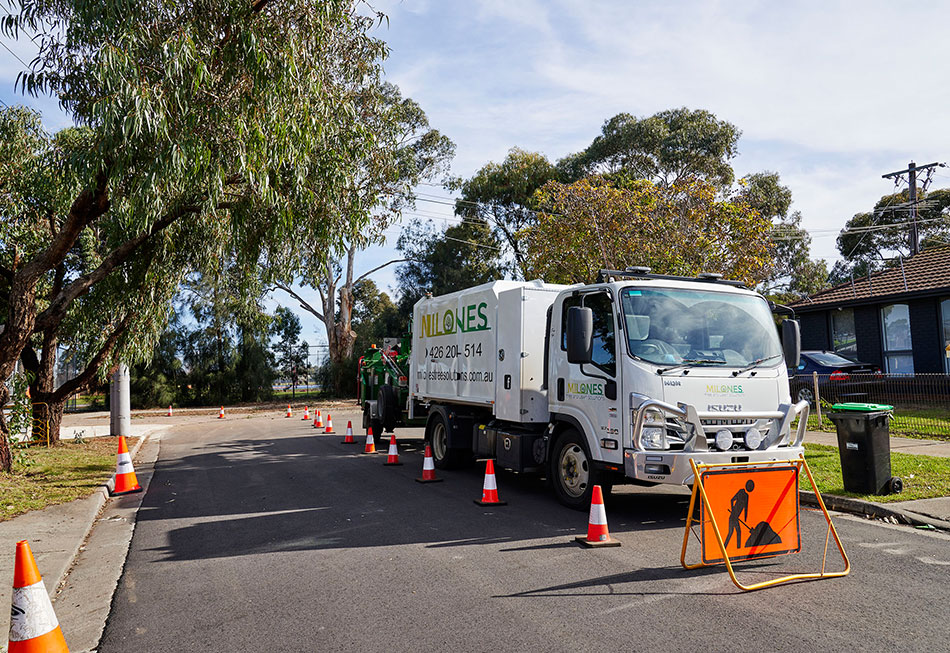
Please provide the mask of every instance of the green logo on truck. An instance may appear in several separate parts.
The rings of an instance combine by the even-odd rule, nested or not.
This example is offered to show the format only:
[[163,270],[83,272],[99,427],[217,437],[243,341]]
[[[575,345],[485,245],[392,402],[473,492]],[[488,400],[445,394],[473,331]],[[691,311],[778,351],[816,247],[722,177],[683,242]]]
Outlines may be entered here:
[[456,312],[451,309],[447,309],[443,312],[426,313],[421,316],[420,332],[422,338],[448,335],[460,332],[464,333],[490,330],[488,323],[487,310],[488,306],[486,302],[481,302],[463,307]]
[[575,395],[603,396],[604,392],[604,384],[596,383],[589,383],[567,382],[567,393]]

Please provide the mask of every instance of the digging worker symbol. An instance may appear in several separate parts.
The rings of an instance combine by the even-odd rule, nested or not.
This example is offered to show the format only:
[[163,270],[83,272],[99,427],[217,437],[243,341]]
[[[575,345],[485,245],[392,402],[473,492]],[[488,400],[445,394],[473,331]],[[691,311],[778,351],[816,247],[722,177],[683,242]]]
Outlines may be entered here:
[[[781,537],[775,532],[767,521],[761,521],[755,527],[751,527],[747,524],[749,507],[749,495],[755,488],[754,480],[749,479],[746,483],[744,489],[740,488],[732,498],[730,504],[729,528],[725,544],[727,548],[734,531],[736,535],[736,544],[738,548],[748,548],[778,544],[782,543]],[[742,540],[742,526],[749,530],[749,534],[743,547]]]
[[742,515],[748,520],[749,501],[749,492],[754,491],[754,483],[750,478],[746,483],[744,489],[740,489],[732,498],[730,504],[729,528],[725,543],[727,548],[734,532],[736,533],[737,545],[741,547],[742,537],[741,524],[745,522],[739,517]]

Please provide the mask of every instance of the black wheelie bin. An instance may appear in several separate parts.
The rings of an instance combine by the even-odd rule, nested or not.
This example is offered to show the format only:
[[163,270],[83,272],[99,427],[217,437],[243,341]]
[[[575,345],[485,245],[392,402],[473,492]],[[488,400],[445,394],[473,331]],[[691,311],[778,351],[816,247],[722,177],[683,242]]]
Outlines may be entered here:
[[833,405],[829,417],[836,426],[840,460],[844,487],[846,491],[862,494],[882,495],[900,492],[902,488],[902,480],[891,476],[890,444],[889,439],[889,422],[893,409],[891,405],[858,403],[841,403]]

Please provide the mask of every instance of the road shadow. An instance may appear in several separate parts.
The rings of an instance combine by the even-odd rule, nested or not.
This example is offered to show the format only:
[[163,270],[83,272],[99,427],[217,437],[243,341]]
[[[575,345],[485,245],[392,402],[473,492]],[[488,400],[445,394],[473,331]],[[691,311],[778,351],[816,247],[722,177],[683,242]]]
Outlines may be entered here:
[[[179,520],[186,524],[168,530],[164,545],[150,550],[160,552],[163,560],[192,560],[288,551],[374,547],[421,544],[427,547],[503,546],[503,552],[555,549],[574,546],[573,536],[586,532],[587,512],[571,510],[557,503],[545,481],[536,476],[498,471],[499,493],[509,506],[481,507],[472,502],[481,496],[484,467],[480,463],[461,470],[437,471],[444,482],[424,485],[413,481],[422,471],[421,439],[399,440],[401,467],[385,467],[385,446],[376,454],[362,454],[362,445],[344,445],[341,435],[301,434],[299,428],[284,434],[270,432],[259,438],[244,437],[205,445],[195,442],[191,454],[187,443],[177,447],[178,456],[159,460],[137,519],[145,529],[150,521]],[[643,530],[682,529],[688,498],[680,494],[644,496],[625,490],[610,496],[607,504],[612,535],[620,538]]]

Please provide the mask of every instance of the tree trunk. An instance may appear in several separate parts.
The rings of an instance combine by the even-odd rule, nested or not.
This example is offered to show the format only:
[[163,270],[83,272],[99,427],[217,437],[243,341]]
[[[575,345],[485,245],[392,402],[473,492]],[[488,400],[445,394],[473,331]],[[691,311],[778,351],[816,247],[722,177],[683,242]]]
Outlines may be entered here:
[[[68,399],[59,399],[52,393],[44,394],[42,400],[34,399],[32,416],[34,425],[43,425],[42,429],[46,432],[48,427],[48,435],[50,444],[54,444],[60,440],[60,430],[65,407]],[[33,433],[37,434],[37,427],[34,426]],[[42,433],[44,439],[47,433]]]
[[48,429],[44,436],[48,437],[50,444],[59,441],[59,426],[61,422],[65,400],[60,399],[58,416],[54,417],[55,412],[54,407],[57,403],[55,395],[55,375],[56,353],[58,339],[55,334],[55,329],[49,329],[44,332],[43,347],[38,362],[31,347],[25,347],[22,358],[25,367],[33,376],[30,386],[30,390],[33,403],[32,408],[33,424],[48,425]]
[[0,472],[10,473],[12,470],[12,455],[9,443],[9,429],[6,418],[6,415],[2,409],[6,404],[9,398],[9,391],[5,383],[0,382]]

